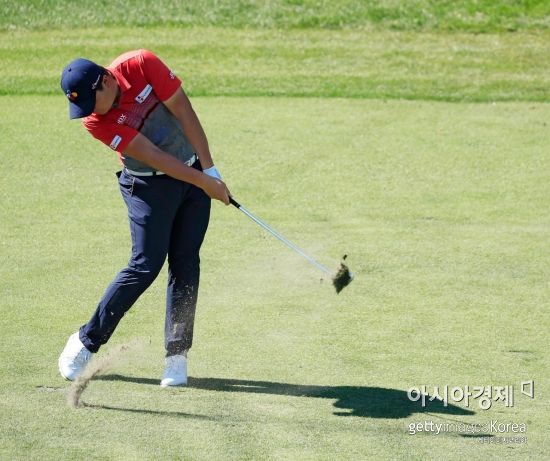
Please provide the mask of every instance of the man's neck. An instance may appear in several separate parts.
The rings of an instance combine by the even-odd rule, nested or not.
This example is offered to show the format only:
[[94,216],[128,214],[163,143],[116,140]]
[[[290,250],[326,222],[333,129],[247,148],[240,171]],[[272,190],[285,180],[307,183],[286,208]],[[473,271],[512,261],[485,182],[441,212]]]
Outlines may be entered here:
[[117,82],[117,93],[114,101],[112,105],[112,108],[117,108],[119,103],[121,92],[120,87]]

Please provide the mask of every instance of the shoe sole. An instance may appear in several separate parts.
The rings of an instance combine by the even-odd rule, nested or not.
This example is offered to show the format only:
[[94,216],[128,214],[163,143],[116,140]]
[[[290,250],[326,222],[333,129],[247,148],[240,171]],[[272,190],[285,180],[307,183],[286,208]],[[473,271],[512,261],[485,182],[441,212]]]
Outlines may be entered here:
[[186,387],[187,385],[187,383],[183,383],[179,384],[160,384],[160,387],[163,388],[180,387]]

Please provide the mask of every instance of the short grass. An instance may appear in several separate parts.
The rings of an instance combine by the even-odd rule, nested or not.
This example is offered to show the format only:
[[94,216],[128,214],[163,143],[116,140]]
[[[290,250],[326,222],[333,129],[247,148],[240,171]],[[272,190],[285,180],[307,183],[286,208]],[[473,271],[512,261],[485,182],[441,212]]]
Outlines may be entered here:
[[[202,256],[202,282],[188,388],[162,391],[157,384],[162,371],[164,273],[126,316],[106,349],[138,337],[144,347],[105,378],[93,382],[83,397],[90,407],[74,410],[65,405],[66,382],[58,376],[55,363],[68,335],[89,317],[106,285],[129,256],[127,222],[113,172],[118,168],[113,154],[86,135],[77,122],[68,122],[62,96],[3,96],[0,125],[2,169],[0,302],[0,459],[464,459],[544,459],[548,449],[548,312],[550,160],[548,156],[550,105],[534,103],[464,104],[348,99],[246,98],[194,98],[194,103],[208,131],[217,163],[236,197],[279,231],[333,268],[345,252],[357,279],[338,296],[318,272],[233,209],[216,204]],[[407,388],[419,386],[515,385],[517,401],[510,409],[498,401],[486,412],[474,402],[424,408],[406,399]],[[407,434],[410,422],[484,423],[494,420],[527,424],[527,444],[484,444],[467,433]],[[519,394],[519,382],[535,379],[535,400]]]
[[0,29],[75,28],[95,26],[194,26],[296,28],[321,28],[330,29],[353,28],[370,28],[423,31],[429,30],[473,32],[477,33],[548,29],[550,25],[550,3],[545,0],[340,0],[211,0],[192,1],[174,0],[139,1],[119,0],[89,2],[85,0],[0,0]]
[[76,56],[84,56],[106,66],[119,54],[130,49],[148,48],[156,52],[183,78],[185,89],[193,96],[299,96],[460,101],[550,101],[550,32],[525,32],[514,34],[487,34],[483,35],[343,30],[330,32],[319,30],[246,30],[205,27],[187,28],[158,28],[107,28],[54,31],[13,31],[0,33],[0,55],[3,65],[0,94],[60,94],[59,82],[61,69]]
[[[547,208],[550,194],[549,121],[549,3],[544,1],[318,0],[215,0],[195,1],[0,1],[0,127],[2,171],[0,213],[0,332],[0,459],[292,459],[545,459],[549,444],[547,332],[549,328],[550,219]],[[158,386],[163,364],[164,273],[122,321],[106,351],[128,341],[141,343],[110,374],[93,382],[83,397],[88,406],[73,411],[64,403],[68,384],[57,375],[56,359],[69,334],[88,319],[104,289],[130,255],[126,216],[113,173],[118,168],[114,155],[67,118],[66,103],[58,88],[61,67],[78,55],[107,64],[120,52],[141,47],[153,49],[181,76],[208,133],[216,161],[237,199],[311,254],[334,269],[345,252],[357,279],[337,297],[321,274],[234,209],[216,204],[202,255],[202,281],[188,388],[162,391]],[[516,401],[511,409],[496,401],[490,410],[481,410],[476,402],[422,407],[406,398],[408,387],[514,385]],[[527,444],[498,444],[500,434],[483,431],[490,445],[466,431],[409,435],[409,424],[419,422],[485,424],[492,420],[527,424]],[[520,381],[535,379],[535,400],[519,394]]]

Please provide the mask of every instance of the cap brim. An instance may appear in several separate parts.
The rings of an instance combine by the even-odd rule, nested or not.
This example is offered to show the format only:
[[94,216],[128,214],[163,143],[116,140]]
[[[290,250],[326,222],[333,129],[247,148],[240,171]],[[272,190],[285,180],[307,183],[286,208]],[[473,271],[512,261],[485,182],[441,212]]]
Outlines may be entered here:
[[88,100],[84,101],[79,101],[78,104],[73,102],[69,101],[69,119],[82,118],[91,115],[94,109],[95,105],[95,94],[94,97]]

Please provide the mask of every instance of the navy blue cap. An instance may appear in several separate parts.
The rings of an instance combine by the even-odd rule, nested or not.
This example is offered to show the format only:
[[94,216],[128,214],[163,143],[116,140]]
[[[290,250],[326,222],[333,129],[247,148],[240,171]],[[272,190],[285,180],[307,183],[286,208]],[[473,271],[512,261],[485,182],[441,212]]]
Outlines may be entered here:
[[96,95],[96,89],[104,72],[104,68],[87,59],[77,58],[67,65],[63,70],[61,77],[61,88],[69,100],[69,115],[70,119],[86,117],[92,113],[95,107]]

